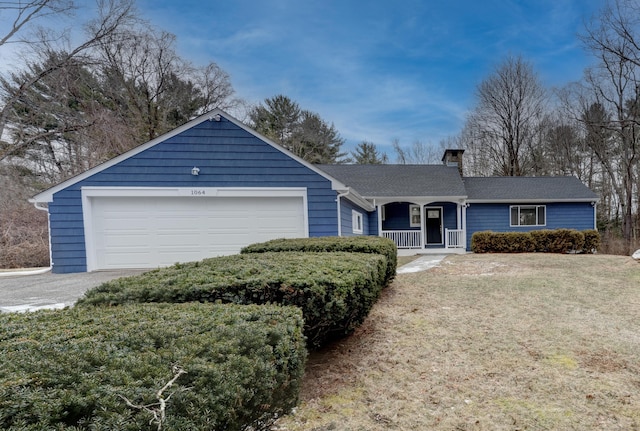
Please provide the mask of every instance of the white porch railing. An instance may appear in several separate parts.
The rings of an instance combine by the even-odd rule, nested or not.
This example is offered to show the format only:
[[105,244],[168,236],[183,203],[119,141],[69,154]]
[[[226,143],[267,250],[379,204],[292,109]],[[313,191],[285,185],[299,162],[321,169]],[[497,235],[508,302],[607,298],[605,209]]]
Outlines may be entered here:
[[455,229],[457,230],[451,229],[445,229],[445,248],[465,248],[465,239],[464,237],[465,233],[463,230]]
[[412,230],[404,231],[382,231],[382,237],[389,238],[394,241],[398,249],[422,248],[421,235],[421,231]]

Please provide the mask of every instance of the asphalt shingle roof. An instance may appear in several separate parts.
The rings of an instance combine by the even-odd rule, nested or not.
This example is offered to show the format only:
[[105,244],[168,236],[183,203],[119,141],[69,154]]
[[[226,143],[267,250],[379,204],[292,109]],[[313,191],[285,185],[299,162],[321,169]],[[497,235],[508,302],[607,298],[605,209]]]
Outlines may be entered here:
[[463,197],[467,195],[464,185],[456,167],[451,167],[443,165],[316,165],[322,170],[339,181],[352,188],[363,197],[406,197],[417,196],[444,197]]
[[557,177],[464,177],[464,184],[467,191],[469,200],[485,200],[489,201],[512,200],[546,200],[550,201],[557,200],[585,200],[597,200],[598,196],[586,186],[577,177],[567,176],[559,176]]
[[469,177],[461,178],[457,168],[443,165],[348,165],[317,165],[317,167],[354,190],[363,197],[371,198],[380,197],[466,197],[470,200],[501,201],[524,201],[528,200],[565,201],[593,201],[598,199],[597,195],[576,178],[571,176],[545,177]]

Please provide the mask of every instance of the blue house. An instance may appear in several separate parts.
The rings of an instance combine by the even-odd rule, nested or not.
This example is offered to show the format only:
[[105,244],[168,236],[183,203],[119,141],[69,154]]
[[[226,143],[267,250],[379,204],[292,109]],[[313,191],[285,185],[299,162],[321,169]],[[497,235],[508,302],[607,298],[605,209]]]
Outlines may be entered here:
[[238,252],[244,245],[275,238],[363,235],[378,235],[392,238],[400,248],[423,252],[436,251],[463,252],[468,249],[473,232],[482,230],[507,231],[563,227],[583,230],[595,228],[595,194],[574,177],[528,178],[466,178],[461,176],[462,150],[446,150],[442,165],[311,165],[222,111],[215,110],[153,140],[39,194],[30,200],[37,206],[48,208],[52,271],[62,273],[129,268],[151,268]]

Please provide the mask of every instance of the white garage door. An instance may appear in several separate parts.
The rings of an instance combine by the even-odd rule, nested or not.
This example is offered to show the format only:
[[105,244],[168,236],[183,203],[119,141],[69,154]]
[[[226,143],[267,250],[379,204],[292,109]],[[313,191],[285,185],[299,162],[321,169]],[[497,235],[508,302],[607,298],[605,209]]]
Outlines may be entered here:
[[91,200],[92,240],[92,250],[88,250],[88,270],[126,268],[152,268],[171,265],[175,263],[200,260],[204,258],[237,253],[242,247],[252,243],[278,238],[304,237],[306,233],[303,197],[209,197],[196,198],[180,197],[95,197]]

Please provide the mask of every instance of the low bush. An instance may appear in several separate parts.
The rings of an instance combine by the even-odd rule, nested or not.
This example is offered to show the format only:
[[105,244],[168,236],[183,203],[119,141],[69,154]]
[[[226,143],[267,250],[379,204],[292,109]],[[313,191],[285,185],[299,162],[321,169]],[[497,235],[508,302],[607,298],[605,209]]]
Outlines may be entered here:
[[275,252],[289,251],[312,252],[340,252],[373,253],[384,255],[387,259],[386,280],[386,285],[395,277],[397,264],[397,248],[395,244],[391,239],[372,236],[352,236],[350,237],[322,237],[287,239],[278,239],[250,245],[242,249],[240,253],[252,253]]
[[479,253],[495,252],[500,253],[541,252],[556,253],[585,252],[592,253],[596,251],[600,245],[600,234],[594,230],[579,231],[571,229],[547,229],[524,232],[495,232],[487,231],[477,232],[472,235],[472,252]]
[[137,304],[114,307],[78,308],[22,314],[0,314],[0,428],[19,430],[150,430],[164,429],[180,431],[198,429],[267,430],[274,417],[288,412],[297,402],[306,355],[300,310],[294,307],[193,304]]
[[531,232],[536,244],[536,251],[540,252],[559,253],[564,253],[580,251],[583,249],[585,238],[583,233],[579,231],[571,229],[558,229],[552,230],[546,229]]
[[533,237],[527,232],[493,232],[486,231],[482,232],[477,232],[472,235],[472,244],[471,248],[474,253],[487,253],[491,252],[502,253],[523,253],[535,251],[535,243]]
[[301,307],[305,322],[304,331],[310,346],[317,347],[329,341],[350,333],[365,319],[384,286],[387,261],[385,257],[377,254],[349,253],[344,252],[326,253],[273,252],[225,256],[158,269],[139,275],[110,281],[90,290],[78,301],[77,305],[105,304],[110,305],[132,302],[217,302],[247,304],[251,303],[258,304],[275,303]]
[[586,230],[581,232],[584,234],[584,242],[583,251],[586,253],[596,253],[600,248],[602,244],[600,233],[596,230]]

